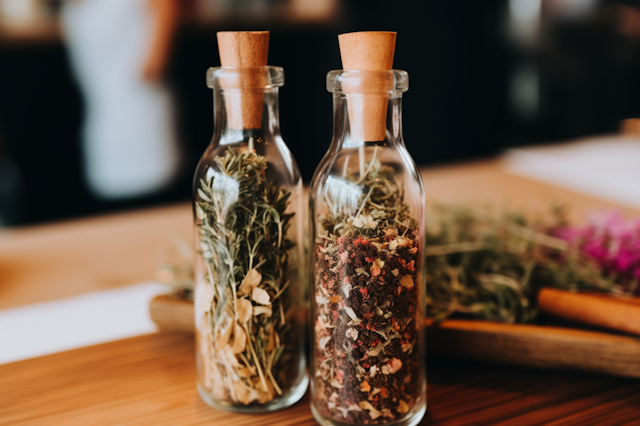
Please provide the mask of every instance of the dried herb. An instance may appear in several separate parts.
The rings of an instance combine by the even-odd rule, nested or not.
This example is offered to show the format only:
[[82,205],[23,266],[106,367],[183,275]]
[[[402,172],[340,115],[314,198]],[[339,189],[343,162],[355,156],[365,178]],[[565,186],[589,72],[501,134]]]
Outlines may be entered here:
[[201,180],[195,207],[201,247],[199,252],[206,266],[205,280],[196,284],[196,314],[202,366],[204,373],[204,386],[211,391],[214,398],[237,404],[265,403],[286,392],[292,385],[296,375],[287,374],[284,366],[288,364],[299,365],[298,352],[293,349],[299,338],[289,316],[291,305],[288,271],[288,251],[294,245],[286,236],[293,214],[285,213],[289,202],[290,192],[271,183],[266,177],[267,164],[265,158],[252,152],[239,152],[229,148],[224,157],[215,158],[216,167],[209,168],[205,179]]
[[161,260],[156,275],[158,282],[168,285],[171,289],[170,294],[173,297],[193,302],[194,301],[193,260],[194,256],[192,247],[178,232],[174,231],[170,233],[170,237],[173,243],[173,247],[168,247],[161,250],[160,256]]
[[560,205],[551,208],[551,218],[534,220],[528,219],[522,214],[512,212],[496,213],[491,210],[468,206],[439,204],[434,206],[427,215],[428,222],[426,238],[428,315],[438,322],[450,316],[473,318],[512,323],[527,323],[535,321],[537,313],[536,300],[539,290],[543,286],[575,291],[588,290],[612,293],[623,293],[624,289],[603,273],[601,267],[577,245],[557,237],[558,231],[568,229],[564,210]]
[[315,335],[314,349],[316,405],[324,415],[345,423],[378,424],[399,420],[417,403],[421,395],[419,302],[421,276],[419,263],[420,237],[415,220],[410,217],[402,189],[394,181],[392,168],[381,166],[374,158],[364,177],[331,182],[324,197],[331,210],[329,215],[321,219],[322,229],[317,237],[314,253],[315,261],[314,307]]

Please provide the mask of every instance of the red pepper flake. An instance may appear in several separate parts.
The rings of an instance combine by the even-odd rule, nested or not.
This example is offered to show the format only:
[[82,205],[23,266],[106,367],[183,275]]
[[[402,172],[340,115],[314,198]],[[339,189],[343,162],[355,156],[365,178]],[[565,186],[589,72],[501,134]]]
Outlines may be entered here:
[[365,362],[362,366],[367,369],[371,368],[370,367],[370,364],[367,362]]
[[379,393],[381,397],[385,399],[389,397],[389,392],[386,386],[384,386],[383,388],[382,386],[380,393]]
[[392,318],[392,327],[394,331],[400,331],[400,327],[397,322],[395,318]]
[[376,340],[369,345],[372,347],[376,346],[379,342],[380,344],[381,339],[378,339]]
[[367,296],[368,294],[368,288],[360,288],[359,291],[363,296]]
[[334,318],[337,317],[338,317],[338,312],[336,311],[332,311],[332,314]]
[[414,268],[415,262],[415,260],[411,260],[410,262],[403,266],[408,270],[411,271],[415,271],[415,266]]
[[372,263],[375,259],[370,257],[365,257],[365,259],[368,263]]

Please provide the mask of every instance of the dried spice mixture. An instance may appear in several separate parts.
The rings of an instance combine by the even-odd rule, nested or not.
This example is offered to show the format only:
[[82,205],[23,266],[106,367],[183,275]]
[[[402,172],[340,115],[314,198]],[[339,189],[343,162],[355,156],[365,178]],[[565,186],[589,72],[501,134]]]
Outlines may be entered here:
[[[402,189],[393,181],[393,171],[374,160],[367,174],[359,183],[362,189],[356,209],[334,209],[329,216],[322,218],[322,228],[317,236],[314,254],[315,262],[315,336],[314,349],[316,401],[315,406],[325,415],[345,423],[376,424],[393,422],[401,419],[417,403],[421,393],[419,335],[421,328],[419,323],[420,279],[419,260],[420,240],[416,222],[409,214]],[[329,206],[335,206],[337,202],[330,192],[336,192],[336,184],[324,194]]]

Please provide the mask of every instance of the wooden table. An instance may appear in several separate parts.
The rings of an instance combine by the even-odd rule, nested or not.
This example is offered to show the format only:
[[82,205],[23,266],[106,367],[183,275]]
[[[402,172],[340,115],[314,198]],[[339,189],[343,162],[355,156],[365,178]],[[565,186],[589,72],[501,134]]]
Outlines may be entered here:
[[[213,409],[202,402],[196,392],[193,337],[179,334],[157,333],[51,355],[0,366],[0,425],[235,425],[315,425],[306,399],[285,411],[261,416],[231,414]],[[173,228],[187,237],[191,232],[191,208],[186,204],[143,211],[0,232],[0,309],[68,296],[153,279],[159,249],[170,244],[166,233]],[[422,425],[544,425],[567,424],[594,425],[640,425],[640,381],[583,374],[535,370],[431,357],[428,362],[429,410]],[[504,173],[497,159],[466,164],[433,168],[423,171],[428,198],[509,200],[511,206],[543,211],[550,197],[565,200],[573,206],[572,218],[579,221],[587,211],[616,207],[612,204]],[[640,211],[622,208],[625,215],[640,215]]]

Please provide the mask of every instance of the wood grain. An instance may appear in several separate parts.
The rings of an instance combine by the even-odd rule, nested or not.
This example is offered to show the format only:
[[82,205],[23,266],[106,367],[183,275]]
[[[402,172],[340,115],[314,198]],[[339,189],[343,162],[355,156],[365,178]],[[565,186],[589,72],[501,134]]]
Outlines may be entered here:
[[428,327],[428,347],[430,353],[469,358],[491,362],[554,369],[583,371],[627,377],[640,378],[640,338],[621,336],[600,332],[558,327],[517,324],[513,325],[480,321],[448,320],[435,327]]
[[[280,425],[315,425],[308,404],[308,396],[288,409],[266,415],[240,415],[213,409],[200,400],[195,388],[195,364],[193,336],[177,333],[157,333],[0,366],[0,425],[65,425],[124,425],[185,426],[209,424],[219,426]],[[537,425],[548,424],[613,425],[634,424],[640,416],[640,381],[576,374],[539,371],[431,356],[428,365],[428,392],[429,410],[421,425]]]

